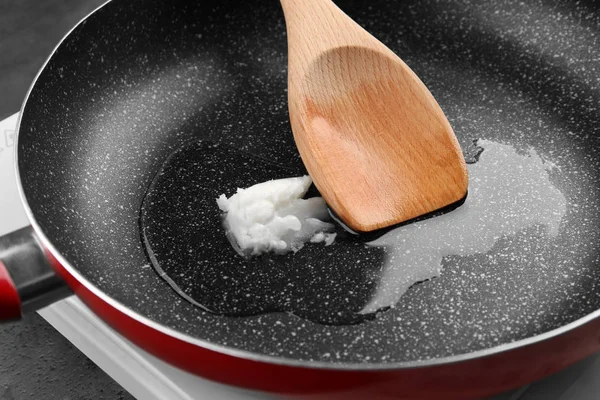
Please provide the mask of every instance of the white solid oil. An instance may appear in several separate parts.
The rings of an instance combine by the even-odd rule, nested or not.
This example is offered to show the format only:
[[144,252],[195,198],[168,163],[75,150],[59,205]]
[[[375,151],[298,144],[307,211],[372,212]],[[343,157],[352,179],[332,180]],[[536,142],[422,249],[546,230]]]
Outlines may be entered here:
[[508,235],[514,235],[530,226],[539,225],[546,226],[549,237],[557,237],[561,219],[566,214],[566,198],[550,181],[548,172],[554,166],[544,162],[534,150],[519,154],[512,146],[481,139],[477,144],[485,149],[476,164],[468,165],[469,177],[469,194],[464,204],[451,212],[392,230],[369,244],[386,248],[387,258],[374,295],[362,310],[362,314],[372,313],[384,307],[395,305],[412,284],[435,277],[441,273],[443,257],[452,255],[465,256],[488,252],[501,237]]
[[266,181],[244,189],[240,188],[228,199],[223,193],[217,200],[218,207],[224,212],[224,224],[231,243],[241,255],[257,255],[268,252],[283,254],[291,251],[295,252],[301,249],[307,241],[315,242],[324,242],[328,246],[335,240],[334,225],[326,221],[330,219],[325,201],[320,197],[302,199],[312,183],[310,176],[305,176]]

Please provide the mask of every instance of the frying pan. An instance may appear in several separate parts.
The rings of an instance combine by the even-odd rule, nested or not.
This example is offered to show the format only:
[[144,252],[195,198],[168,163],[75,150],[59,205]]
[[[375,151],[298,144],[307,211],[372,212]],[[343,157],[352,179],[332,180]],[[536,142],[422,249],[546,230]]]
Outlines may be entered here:
[[600,181],[598,46],[600,19],[595,2],[520,1],[338,1],[341,8],[403,58],[426,83],[446,113],[464,149],[477,137],[530,149],[556,165],[550,178],[568,201],[556,240],[548,240],[534,227],[524,235],[502,239],[487,253],[444,259],[442,276],[413,286],[394,308],[382,312],[374,319],[351,325],[320,324],[287,312],[270,312],[242,318],[212,314],[182,298],[151,268],[139,232],[140,205],[153,178],[171,153],[187,143],[207,138],[297,171],[303,170],[289,129],[286,102],[286,27],[277,1],[109,1],[76,26],[55,50],[33,84],[22,109],[17,136],[17,168],[21,194],[32,226],[1,238],[0,289],[2,318],[16,318],[68,294],[64,284],[110,325],[144,349],[181,368],[221,382],[289,395],[328,398],[476,398],[512,388],[559,370],[600,348],[600,250],[598,201]]

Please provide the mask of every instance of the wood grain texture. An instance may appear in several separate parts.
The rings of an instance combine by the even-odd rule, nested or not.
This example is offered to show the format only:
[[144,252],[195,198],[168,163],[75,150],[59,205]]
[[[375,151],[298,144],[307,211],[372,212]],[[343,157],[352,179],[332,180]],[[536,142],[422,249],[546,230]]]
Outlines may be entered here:
[[333,211],[352,229],[359,232],[367,232],[397,224],[431,212],[461,200],[467,193],[468,177],[463,155],[452,129],[443,112],[427,88],[401,59],[352,20],[329,0],[281,0],[286,19],[288,38],[288,98],[291,124],[297,146],[304,163],[315,184]]

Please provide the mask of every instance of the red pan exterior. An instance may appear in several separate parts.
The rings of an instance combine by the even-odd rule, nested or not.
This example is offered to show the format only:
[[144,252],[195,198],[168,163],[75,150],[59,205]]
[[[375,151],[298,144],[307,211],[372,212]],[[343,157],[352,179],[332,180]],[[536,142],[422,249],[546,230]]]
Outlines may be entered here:
[[21,302],[16,288],[4,264],[0,260],[0,306],[0,321],[4,321],[18,319],[21,317]]
[[295,398],[336,399],[478,399],[526,384],[558,371],[591,354],[600,348],[600,319],[595,319],[557,336],[542,341],[499,353],[454,363],[407,369],[362,371],[309,368],[275,364],[235,357],[195,345],[159,331],[139,321],[117,309],[91,291],[75,278],[48,252],[54,268],[76,294],[99,316],[121,334],[145,350],[178,367],[200,376],[227,384],[277,393]]

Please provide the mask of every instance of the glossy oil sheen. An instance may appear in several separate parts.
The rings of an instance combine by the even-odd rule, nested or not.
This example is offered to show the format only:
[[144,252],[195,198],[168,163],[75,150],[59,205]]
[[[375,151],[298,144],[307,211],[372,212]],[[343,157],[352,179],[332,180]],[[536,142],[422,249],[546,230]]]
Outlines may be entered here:
[[[464,257],[488,253],[500,240],[513,241],[517,235],[534,246],[543,248],[555,239],[566,210],[566,198],[551,182],[548,174],[555,165],[543,161],[532,148],[520,153],[510,146],[488,141],[479,141],[482,151],[476,164],[470,164],[471,191],[463,205],[452,211],[393,229],[377,239],[366,243],[363,237],[350,234],[337,225],[337,240],[330,246],[309,243],[297,253],[243,257],[229,244],[216,200],[221,193],[231,196],[238,188],[249,187],[257,182],[288,177],[291,171],[226,146],[200,142],[183,147],[170,155],[153,181],[143,202],[141,213],[142,238],[151,263],[157,271],[182,297],[205,310],[222,315],[241,317],[278,311],[286,311],[317,323],[334,324],[354,324],[373,318],[373,313],[394,306],[412,285],[440,275],[444,258],[455,256]],[[488,262],[497,263],[500,256],[488,255]],[[529,268],[520,264],[508,268]],[[482,267],[481,275],[486,276],[486,270]],[[480,290],[490,285],[486,281]]]
[[260,182],[292,176],[290,170],[225,146],[199,142],[181,148],[168,158],[151,185],[142,205],[141,214],[142,238],[151,262],[159,275],[187,300],[200,307],[216,314],[237,317],[249,316],[276,311],[286,311],[318,323],[333,324],[355,324],[369,318],[360,312],[375,291],[377,273],[384,261],[384,250],[368,246],[353,235],[338,227],[335,243],[328,247],[321,243],[307,243],[299,252],[279,255],[273,253],[248,257],[241,256],[233,247],[227,237],[216,199],[222,193],[229,197],[240,188],[248,187]]
[[[394,306],[412,284],[432,278],[442,273],[443,260],[457,256],[459,265],[464,257],[487,254],[487,263],[497,264],[506,254],[493,254],[489,252],[501,241],[513,241],[517,239],[528,242],[532,249],[537,248],[543,252],[543,248],[554,242],[559,232],[560,224],[567,210],[565,196],[550,182],[549,173],[554,165],[543,161],[533,149],[520,153],[510,146],[488,141],[478,141],[484,150],[477,163],[469,165],[470,181],[470,192],[463,205],[453,211],[395,229],[369,244],[386,250],[384,267],[377,278],[377,289],[360,313],[368,314],[387,306]],[[532,268],[528,263],[516,263],[505,268]],[[481,288],[473,288],[474,293],[488,288],[490,283],[483,281]],[[480,273],[484,279],[489,274],[483,264]],[[456,295],[462,294],[458,289]]]

